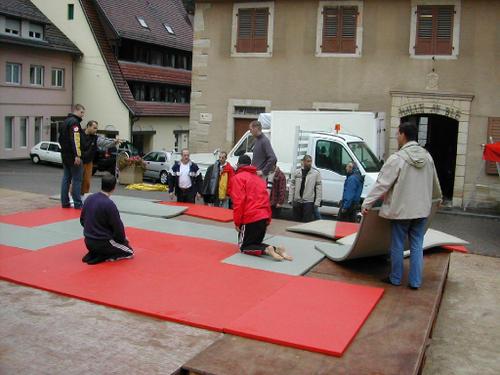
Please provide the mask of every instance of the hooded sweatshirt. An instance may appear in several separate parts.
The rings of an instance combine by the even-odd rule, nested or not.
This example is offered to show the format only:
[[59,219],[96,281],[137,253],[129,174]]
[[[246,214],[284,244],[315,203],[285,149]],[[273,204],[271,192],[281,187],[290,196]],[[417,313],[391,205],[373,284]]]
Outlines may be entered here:
[[432,157],[428,152],[414,141],[409,141],[399,151],[390,156],[382,168],[374,186],[364,201],[362,207],[370,209],[378,199],[383,198],[383,202],[379,215],[384,218],[401,220],[408,219],[424,218],[429,216],[433,199],[442,199],[440,185]]

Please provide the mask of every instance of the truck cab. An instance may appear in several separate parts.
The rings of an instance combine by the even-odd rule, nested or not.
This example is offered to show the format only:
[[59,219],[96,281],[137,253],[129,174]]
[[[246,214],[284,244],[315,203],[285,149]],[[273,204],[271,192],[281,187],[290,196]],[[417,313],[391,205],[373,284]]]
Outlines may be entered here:
[[322,203],[321,212],[327,214],[336,214],[338,210],[338,203],[342,199],[344,182],[346,177],[346,166],[350,161],[357,167],[364,178],[364,184],[362,194],[362,198],[366,197],[369,191],[376,180],[382,164],[361,138],[353,135],[325,133],[314,133],[310,137],[307,148],[307,152],[313,159],[313,166],[320,171],[322,179]]

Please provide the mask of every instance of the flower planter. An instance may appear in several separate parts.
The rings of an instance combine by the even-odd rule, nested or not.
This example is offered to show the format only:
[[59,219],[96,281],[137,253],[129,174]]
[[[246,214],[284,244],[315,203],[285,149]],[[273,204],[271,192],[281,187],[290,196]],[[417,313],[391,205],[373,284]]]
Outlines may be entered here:
[[122,185],[126,185],[138,183],[142,183],[143,181],[143,173],[144,169],[139,166],[131,165],[122,169],[119,174],[119,183]]

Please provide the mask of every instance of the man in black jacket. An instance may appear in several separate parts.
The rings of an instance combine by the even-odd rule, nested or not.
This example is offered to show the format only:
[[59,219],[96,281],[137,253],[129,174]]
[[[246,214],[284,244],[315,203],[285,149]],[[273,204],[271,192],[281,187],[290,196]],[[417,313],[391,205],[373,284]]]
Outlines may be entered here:
[[168,182],[170,198],[173,198],[174,190],[177,197],[177,202],[195,203],[195,199],[201,197],[201,191],[203,182],[201,173],[197,164],[190,160],[190,153],[188,149],[182,149],[182,157],[180,162],[176,161],[169,172],[169,184]]
[[81,209],[82,205],[81,192],[81,187],[83,168],[81,159],[82,155],[81,138],[82,134],[81,123],[85,110],[84,106],[80,104],[76,104],[72,113],[69,114],[59,129],[59,141],[61,148],[61,155],[64,171],[61,186],[61,203],[63,208],[70,208],[69,193],[69,187],[72,186],[71,192],[75,209]]
[[92,120],[87,123],[82,135],[82,145],[83,153],[82,157],[83,167],[83,175],[81,193],[82,195],[89,193],[93,167],[93,162],[98,148],[102,149],[106,149],[110,147],[119,145],[122,142],[118,139],[107,138],[97,134],[98,126],[98,121]]

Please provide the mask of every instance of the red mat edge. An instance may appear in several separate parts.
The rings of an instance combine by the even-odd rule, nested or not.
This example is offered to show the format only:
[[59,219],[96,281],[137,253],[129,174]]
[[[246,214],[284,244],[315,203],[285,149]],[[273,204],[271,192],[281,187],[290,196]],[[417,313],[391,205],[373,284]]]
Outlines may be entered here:
[[444,249],[448,251],[459,252],[459,253],[468,254],[469,252],[469,251],[465,246],[461,245],[442,245],[441,248]]
[[65,297],[78,299],[87,302],[108,307],[119,310],[135,313],[140,315],[153,317],[164,321],[168,321],[185,325],[217,332],[223,333],[223,328],[219,328],[196,323],[185,321],[181,319],[170,318],[163,315],[153,313],[149,313],[131,308],[124,307],[120,305],[116,305],[111,303],[106,303],[79,296],[76,296],[70,293],[66,293],[54,290],[50,288],[38,286],[27,282],[24,282],[0,275],[0,279],[6,281],[14,283],[20,285],[30,287],[41,290],[60,295]]
[[225,220],[215,218],[211,218],[204,216],[202,216],[188,211],[191,207],[196,205],[197,204],[188,203],[178,202],[160,201],[159,204],[174,206],[180,206],[187,207],[187,209],[183,214],[190,216],[199,218],[207,220],[209,220],[226,223],[233,221],[233,218]]
[[321,349],[307,345],[296,344],[277,339],[271,339],[260,335],[248,333],[243,333],[239,331],[225,328],[223,329],[223,333],[230,334],[245,338],[256,340],[263,342],[275,344],[287,347],[291,347],[297,349],[329,355],[333,356],[340,357],[346,352],[350,345],[366,322],[378,304],[385,293],[385,289],[381,288],[377,288],[382,290],[380,294],[372,306],[359,326],[355,331],[346,345],[344,351],[340,353],[333,351]]

